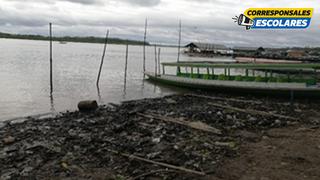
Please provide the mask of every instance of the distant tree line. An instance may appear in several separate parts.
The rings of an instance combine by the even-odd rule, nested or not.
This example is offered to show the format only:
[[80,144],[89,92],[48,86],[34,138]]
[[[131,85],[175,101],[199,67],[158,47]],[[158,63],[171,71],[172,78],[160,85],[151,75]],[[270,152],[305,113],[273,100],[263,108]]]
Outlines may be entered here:
[[[68,36],[64,36],[62,37],[52,37],[52,40],[55,41],[77,42],[92,43],[104,43],[105,39],[105,38],[89,36],[87,37],[80,37],[76,36],[74,37]],[[5,33],[1,33],[0,31],[0,38],[20,39],[37,40],[49,40],[49,36],[33,35],[13,34]],[[143,45],[143,41],[129,40],[122,39],[118,38],[109,38],[108,41],[108,43],[113,44],[125,44],[127,43],[131,45]],[[148,41],[147,43],[146,41],[146,45],[149,45]]]

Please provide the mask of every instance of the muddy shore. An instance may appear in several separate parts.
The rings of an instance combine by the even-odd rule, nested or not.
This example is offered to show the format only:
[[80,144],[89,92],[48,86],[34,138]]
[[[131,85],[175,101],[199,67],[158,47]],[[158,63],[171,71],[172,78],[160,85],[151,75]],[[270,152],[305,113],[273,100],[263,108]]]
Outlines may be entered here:
[[256,180],[291,179],[320,179],[320,173],[318,169],[320,165],[320,120],[319,101],[298,100],[291,104],[285,99],[213,94],[182,94],[153,99],[145,99],[101,106],[94,112],[82,113],[77,111],[64,113],[52,118],[29,118],[24,122],[7,123],[0,128],[0,179],[114,179],[118,180],[127,179],[248,179]]

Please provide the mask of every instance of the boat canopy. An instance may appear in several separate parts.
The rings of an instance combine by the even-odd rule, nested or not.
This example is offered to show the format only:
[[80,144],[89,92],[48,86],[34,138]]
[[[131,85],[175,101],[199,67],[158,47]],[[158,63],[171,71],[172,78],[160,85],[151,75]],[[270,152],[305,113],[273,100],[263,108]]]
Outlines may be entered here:
[[197,63],[191,62],[193,63],[181,62],[180,63],[174,62],[175,63],[169,62],[171,63],[167,62],[165,63],[160,63],[164,66],[162,67],[169,66],[181,67],[202,68],[224,68],[245,69],[269,69],[267,70],[274,69],[280,69],[301,70],[315,70],[320,69],[320,63],[309,63],[291,64],[293,63],[287,64],[283,64],[285,63],[279,64],[266,64],[246,63]]

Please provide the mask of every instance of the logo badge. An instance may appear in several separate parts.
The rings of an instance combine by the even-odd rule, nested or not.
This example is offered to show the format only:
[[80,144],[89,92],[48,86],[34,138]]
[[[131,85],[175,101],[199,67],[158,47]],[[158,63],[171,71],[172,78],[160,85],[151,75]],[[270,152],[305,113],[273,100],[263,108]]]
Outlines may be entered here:
[[313,8],[248,8],[244,13],[239,15],[232,18],[239,26],[245,26],[247,30],[252,29],[304,29],[309,27],[311,20],[313,12]]

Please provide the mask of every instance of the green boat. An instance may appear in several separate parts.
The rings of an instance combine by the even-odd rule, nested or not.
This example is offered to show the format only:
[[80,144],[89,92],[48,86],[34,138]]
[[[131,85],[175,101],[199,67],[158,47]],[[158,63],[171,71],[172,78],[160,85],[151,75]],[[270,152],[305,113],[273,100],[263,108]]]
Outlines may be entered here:
[[[178,63],[162,63],[162,73],[156,72],[145,72],[145,74],[150,80],[176,86],[196,89],[217,90],[225,92],[243,92],[247,93],[282,94],[298,96],[320,96],[320,85],[317,73],[320,68],[320,63],[283,64],[263,64],[227,63],[195,63],[182,62]],[[167,68],[172,67],[175,69],[173,74],[166,73]],[[244,72],[241,74],[230,74],[231,71],[239,71]],[[272,71],[279,71],[288,72],[285,74],[277,74]],[[225,73],[216,73],[219,71]],[[310,72],[306,74],[303,72]]]

